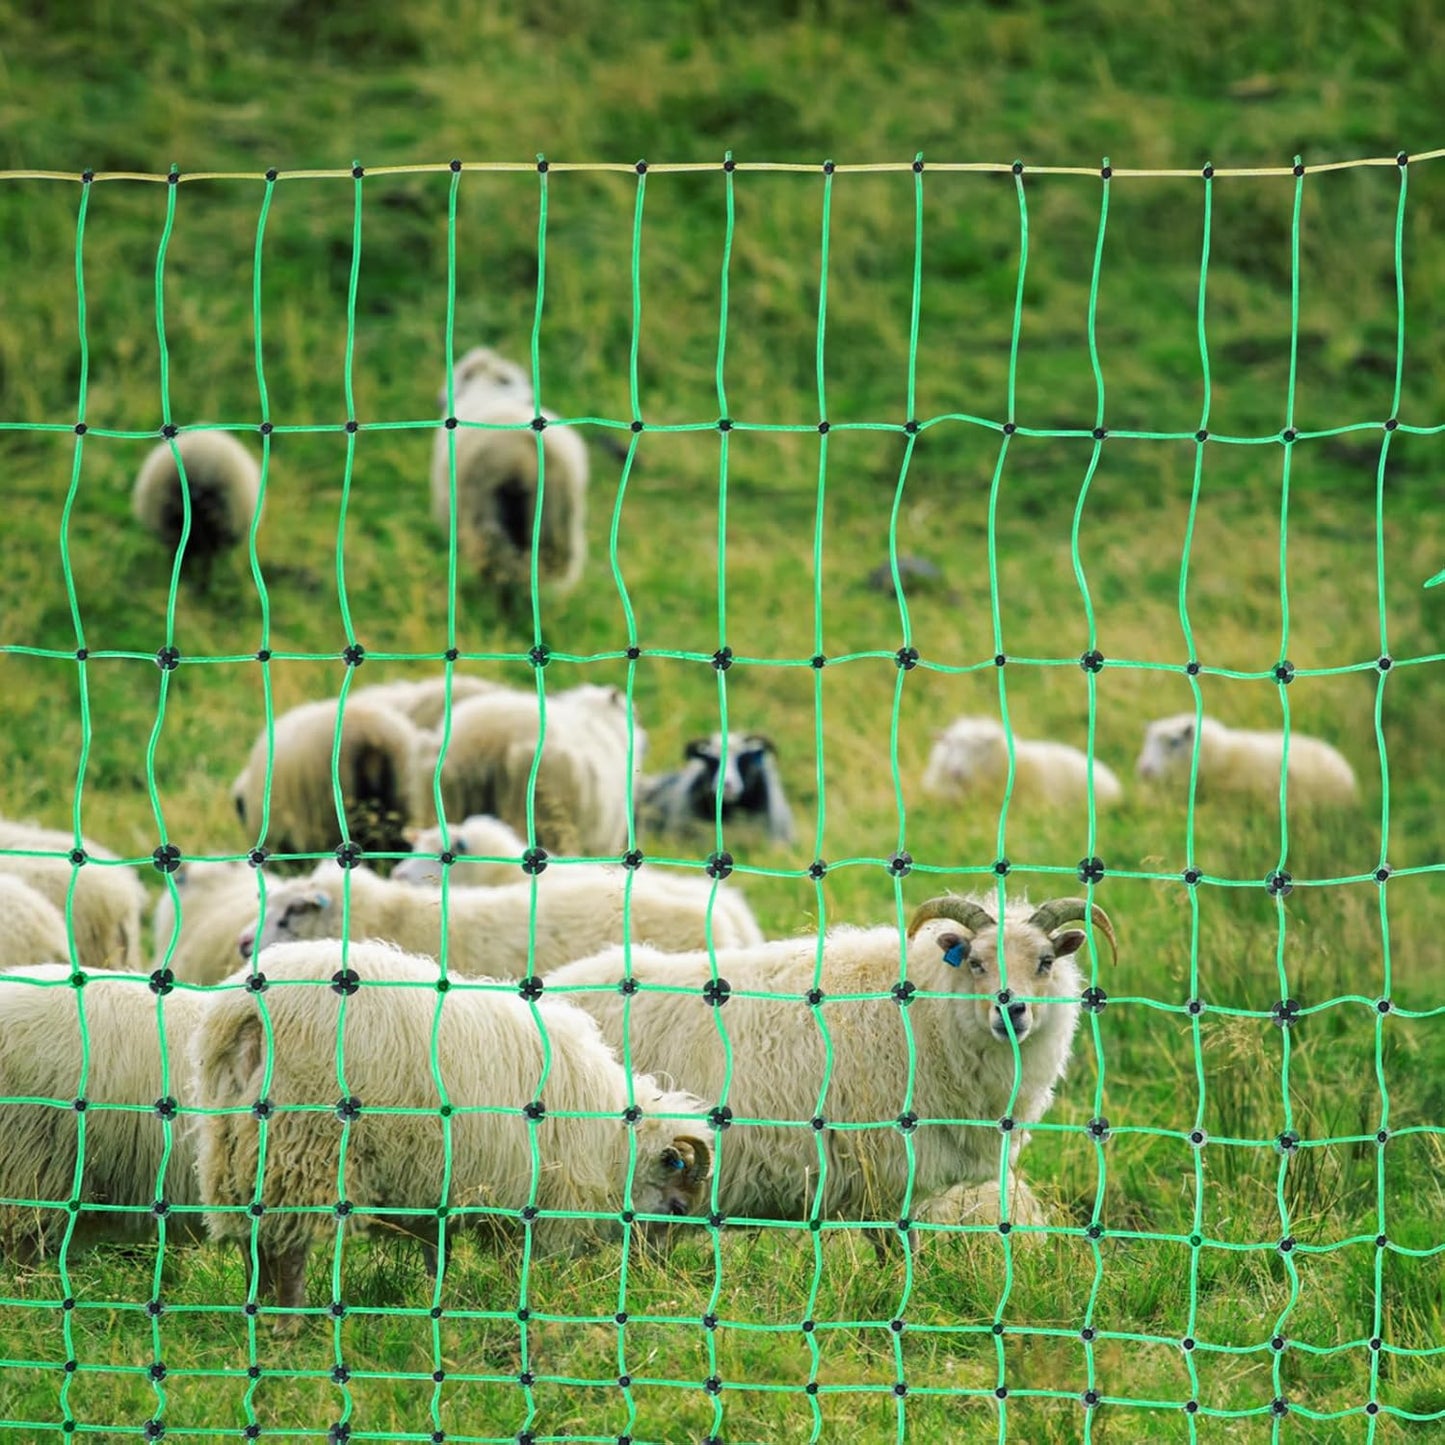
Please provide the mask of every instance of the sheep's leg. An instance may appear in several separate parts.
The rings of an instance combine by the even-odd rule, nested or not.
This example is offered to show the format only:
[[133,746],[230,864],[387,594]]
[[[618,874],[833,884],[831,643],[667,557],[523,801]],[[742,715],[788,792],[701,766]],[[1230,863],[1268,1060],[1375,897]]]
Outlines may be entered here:
[[265,1250],[260,1253],[261,1275],[260,1288],[273,1293],[280,1310],[297,1312],[279,1314],[273,1326],[273,1334],[286,1337],[298,1335],[303,1330],[305,1321],[299,1312],[305,1305],[305,1279],[307,1252],[303,1246],[276,1253]]
[[421,1251],[424,1265],[427,1275],[434,1283],[438,1281],[439,1273],[439,1245],[436,1239],[418,1235],[417,1241]]

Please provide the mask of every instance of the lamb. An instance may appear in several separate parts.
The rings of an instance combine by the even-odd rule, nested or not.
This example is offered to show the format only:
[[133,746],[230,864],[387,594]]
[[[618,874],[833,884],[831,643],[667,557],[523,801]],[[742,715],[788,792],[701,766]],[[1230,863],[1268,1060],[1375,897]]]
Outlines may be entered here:
[[[452,886],[491,887],[514,884],[522,877],[521,860],[528,847],[526,841],[500,819],[477,813],[450,828],[446,845],[457,860],[449,866]],[[390,876],[396,881],[426,885],[440,885],[443,871],[439,856],[444,846],[440,828],[421,830],[411,838],[413,855],[397,863]]]
[[[1072,956],[1085,944],[1084,919],[1115,943],[1105,911],[1078,898],[1009,901],[999,928],[992,899],[942,896],[915,910],[903,941],[894,927],[836,928],[826,933],[818,976],[818,938],[801,936],[716,955],[716,968],[705,953],[669,955],[645,948],[613,949],[553,971],[543,979],[547,997],[567,997],[596,1017],[626,1066],[655,1073],[717,1104],[716,1208],[735,1221],[804,1221],[816,1216],[885,1221],[903,1218],[909,1172],[905,1136],[912,1137],[915,1167],[911,1215],[926,1218],[925,1206],[958,1185],[998,1180],[1002,1146],[1015,1163],[1029,1124],[1043,1117],[1066,1067],[1080,1013],[1081,976]],[[911,1058],[898,989],[942,995],[906,996],[916,1061],[912,1099],[904,1112]],[[832,1070],[826,1073],[825,1038],[809,1003],[823,1001],[822,1020],[832,1044]],[[1006,1144],[995,1120],[1011,1118]],[[731,1049],[730,1064],[719,1034],[725,1028]],[[906,960],[907,983],[900,983],[900,957]]]
[[793,821],[776,762],[776,750],[772,742],[761,734],[732,731],[690,741],[685,748],[683,769],[640,781],[638,803],[641,814],[661,830],[677,832],[698,824],[714,825],[718,814],[718,795],[721,791],[721,816],[724,826],[748,819],[765,823],[768,836],[778,843],[790,843],[794,837]]
[[[406,852],[411,768],[421,736],[405,718],[387,708],[348,698],[344,707],[339,776],[351,840],[369,852]],[[272,853],[317,854],[334,850],[342,841],[333,786],[333,750],[339,700],[333,699],[300,705],[274,719],[275,751],[267,829],[256,841]],[[241,826],[259,835],[265,800],[268,740],[262,728],[246,764],[232,786],[232,796]]]
[[[517,978],[542,972],[624,939],[624,869],[557,865],[536,880],[535,957],[529,961],[528,942],[533,919],[532,881],[525,879],[506,887],[449,889],[447,934],[449,970],[464,974]],[[389,941],[413,953],[438,958],[444,916],[441,889],[396,882],[361,868],[350,870],[349,938]],[[278,942],[342,938],[346,872],[336,862],[326,862],[307,879],[291,881],[269,892],[264,927],[246,929],[238,940],[243,958]],[[675,950],[706,947],[711,884],[646,870],[634,876],[629,926],[632,938]],[[760,941],[761,934],[744,900],[735,891],[719,885],[710,925],[714,947],[739,947]]]
[[76,842],[73,833],[0,818],[0,873],[18,878],[46,898],[64,918],[68,896],[74,879],[72,917],[78,965],[86,969],[108,967],[132,970],[140,966],[142,942],[141,917],[146,893],[131,867],[116,864],[115,855],[84,837],[80,842],[87,861],[78,868],[69,861]]
[[[439,728],[444,721],[447,705],[447,684],[445,676],[418,680],[397,681],[376,684],[353,690],[349,696],[348,706],[357,702],[388,709],[405,717],[417,728],[426,731]],[[451,703],[453,707],[467,699],[495,689],[498,685],[470,675],[454,673],[451,680]]]
[[70,950],[64,916],[47,898],[19,878],[8,874],[0,874],[0,970],[69,958]]
[[134,517],[173,552],[180,544],[185,518],[185,492],[189,492],[191,525],[182,562],[184,573],[205,580],[216,556],[244,541],[251,529],[260,500],[260,471],[253,454],[229,432],[216,430],[184,431],[150,450],[137,476],[131,497]]
[[[640,766],[647,736],[629,709],[626,695],[615,687],[584,684],[548,697],[544,745],[535,783],[534,820],[536,842],[553,854],[618,856],[627,845],[631,782],[628,773],[628,737],[633,736],[633,768]],[[539,705],[535,693],[499,689],[467,700],[453,710],[451,732],[441,768],[441,793],[447,817],[491,814],[522,834],[527,833],[527,789],[537,748]],[[440,731],[430,734],[417,754],[413,777],[413,810],[418,819],[433,817],[433,783],[442,739]]]
[[454,416],[463,424],[436,432],[431,475],[433,514],[440,527],[451,528],[454,480],[458,550],[466,566],[497,588],[508,608],[530,594],[534,531],[539,501],[542,511],[536,558],[539,583],[552,583],[559,592],[570,590],[580,577],[585,551],[584,529],[588,463],[585,445],[576,430],[564,426],[535,431],[532,425],[538,414],[530,380],[515,365],[485,348],[473,348],[455,366]]
[[[205,995],[180,989],[158,996],[137,975],[87,969],[83,988],[72,987],[70,964],[52,963],[13,971],[0,978],[0,1102],[0,1157],[0,1254],[28,1261],[64,1245],[70,1218],[75,1224],[68,1251],[106,1241],[154,1239],[163,1217],[167,1244],[203,1233],[200,1214],[176,1207],[197,1205],[192,1117],[182,1112],[199,1104],[186,1047],[205,1011]],[[83,1007],[88,1051],[83,1055],[80,1019]],[[83,1171],[76,1186],[76,1167],[83,1141]],[[73,1197],[82,1208],[72,1217],[65,1206]],[[163,1030],[166,1051],[164,1077],[160,1042]],[[84,1097],[83,1113],[73,1102]]]
[[[1206,715],[1199,728],[1198,795],[1228,794],[1249,796],[1278,807],[1285,734],[1277,731],[1251,731],[1232,729]],[[1296,807],[1347,805],[1358,801],[1356,777],[1349,763],[1332,745],[1291,728],[1289,739],[1287,801]],[[1194,748],[1196,720],[1192,712],[1150,722],[1135,770],[1142,779],[1187,786]]]
[[[922,780],[923,792],[941,800],[1002,801],[1008,775],[1009,761],[1007,737],[1000,720],[985,716],[961,716],[937,734]],[[1015,766],[1013,800],[1056,805],[1086,799],[1091,775],[1088,755],[1069,745],[1049,740],[1029,740],[1014,736]],[[1096,757],[1091,764],[1095,805],[1105,807],[1121,801],[1124,791],[1116,775]]]
[[[194,860],[185,862],[174,876],[180,906],[179,929],[169,890],[160,894],[152,921],[155,968],[164,966],[173,937],[177,945],[167,964],[178,981],[200,985],[215,985],[235,971],[242,961],[238,940],[244,930],[258,919],[260,880],[257,872],[245,863]],[[267,879],[267,899],[284,884],[278,879]]]
[[[259,1267],[254,1287],[289,1312],[303,1308],[306,1258],[317,1243],[336,1238],[338,1198],[348,1204],[342,1227],[353,1232],[381,1223],[417,1237],[434,1276],[441,1233],[466,1223],[497,1244],[529,1232],[537,1254],[582,1249],[622,1232],[621,1210],[635,1210],[643,1236],[666,1230],[674,1217],[700,1214],[710,1170],[710,1148],[679,1119],[700,1114],[701,1101],[622,1070],[588,1016],[564,1003],[524,1001],[515,990],[457,983],[438,995],[435,964],[385,945],[311,942],[268,947],[257,961],[271,986],[264,996],[269,1031],[255,996],[240,988],[215,995],[193,1043],[204,1107],[235,1112],[204,1115],[199,1122],[198,1179],[211,1235],[236,1240],[248,1256],[254,1237]],[[263,1153],[253,1108],[264,1095],[270,1108]],[[335,1103],[339,1095],[356,1110],[305,1110],[294,1106]],[[275,1332],[299,1332],[301,1317],[282,1314]],[[545,1030],[551,1061],[544,1066],[541,1029]],[[250,1211],[257,1198],[266,1211],[257,1218]],[[338,1033],[344,1085],[338,1086]]]

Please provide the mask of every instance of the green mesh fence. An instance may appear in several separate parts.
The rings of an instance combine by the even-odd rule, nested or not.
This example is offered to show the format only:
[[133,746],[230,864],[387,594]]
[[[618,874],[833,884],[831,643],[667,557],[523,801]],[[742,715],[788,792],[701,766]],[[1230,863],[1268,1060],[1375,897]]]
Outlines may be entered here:
[[[182,915],[174,873],[184,860],[171,839],[155,777],[168,693],[178,665],[254,662],[266,687],[268,805],[255,825],[255,851],[227,855],[257,866],[258,903],[264,920],[267,860],[326,859],[333,855],[268,853],[270,779],[275,749],[272,671],[294,661],[347,663],[332,755],[335,811],[343,834],[337,854],[349,868],[362,858],[351,839],[340,773],[344,704],[362,662],[412,662],[439,665],[449,681],[442,753],[451,735],[450,681],[458,664],[531,663],[542,724],[528,790],[528,853],[521,862],[534,879],[547,860],[532,852],[537,836],[532,805],[546,730],[548,668],[553,663],[626,663],[629,705],[640,661],[667,658],[716,670],[717,711],[725,735],[732,669],[778,666],[812,670],[818,803],[812,850],[799,845],[796,867],[761,867],[736,861],[729,852],[720,794],[708,858],[648,854],[647,862],[704,868],[716,889],[729,875],[811,880],[816,895],[818,942],[811,990],[781,996],[808,1008],[825,1047],[824,1079],[814,1119],[755,1121],[726,1115],[735,1058],[726,1008],[712,1008],[712,1022],[727,1057],[728,1083],[709,1114],[682,1122],[711,1133],[719,1169],[727,1169],[729,1130],[766,1122],[816,1132],[820,1194],[829,1165],[823,1134],[833,1128],[896,1130],[909,1161],[902,1219],[829,1219],[816,1203],[810,1216],[791,1223],[748,1221],[811,1262],[802,1316],[772,1323],[730,1320],[720,1313],[728,1271],[737,1267],[723,1238],[737,1221],[717,1222],[717,1177],[713,1175],[711,1217],[695,1219],[706,1278],[702,1313],[640,1312],[634,1307],[636,1267],[625,1246],[616,1256],[615,1309],[567,1314],[533,1307],[533,1237],[543,1160],[533,1104],[458,1104],[449,1095],[435,1044],[449,999],[463,993],[522,993],[543,1041],[537,1100],[544,1099],[555,1062],[532,973],[520,983],[468,984],[449,969],[447,929],[443,928],[429,1065],[441,1102],[449,1189],[453,1120],[467,1114],[524,1115],[533,1159],[530,1195],[504,1206],[468,1205],[450,1210],[451,1219],[493,1217],[519,1226],[515,1290],[511,1298],[459,1301],[456,1288],[440,1275],[428,1295],[379,1306],[346,1300],[344,1213],[335,1214],[335,1247],[330,1258],[329,1297],[305,1308],[306,1329],[329,1334],[331,1363],[310,1369],[279,1356],[265,1331],[276,1312],[257,1295],[259,1213],[249,1230],[252,1277],[243,1305],[244,1345],[210,1362],[175,1368],[166,1363],[188,1331],[221,1307],[177,1289],[162,1274],[175,1265],[186,1279],[211,1267],[167,1243],[203,1206],[172,1204],[176,1133],[195,1110],[177,1106],[171,1083],[177,1037],[164,1027],[183,1000],[215,993],[176,980],[170,968],[175,935],[155,971],[134,973],[132,986],[151,994],[160,1046],[160,1098],[108,1102],[87,1099],[94,1006],[85,971],[76,965],[32,986],[72,992],[79,1019],[82,1059],[73,1097],[6,1097],[6,1106],[26,1105],[75,1114],[76,1168],[70,1198],[6,1197],[7,1211],[49,1212],[63,1220],[54,1257],[58,1288],[35,1295],[14,1285],[4,1309],[60,1320],[63,1355],[0,1358],[0,1378],[43,1371],[52,1408],[45,1414],[1,1410],[0,1427],[18,1439],[66,1435],[466,1441],[636,1440],[648,1435],[641,1396],[661,1394],[707,1406],[701,1434],[707,1441],[740,1438],[729,1431],[729,1403],[737,1391],[785,1393],[806,1400],[808,1423],[798,1438],[823,1439],[830,1395],[885,1399],[893,1414],[888,1434],[900,1440],[945,1437],[934,1424],[912,1429],[923,1405],[950,1400],[988,1413],[960,1415],[958,1429],[1000,1439],[1042,1438],[1013,1422],[1029,1401],[1064,1401],[1078,1412],[1048,1438],[1091,1438],[1111,1406],[1127,1411],[1134,1438],[1198,1438],[1201,1421],[1258,1418],[1254,1430],[1300,1437],[1374,1439],[1389,1422],[1440,1421],[1445,1408],[1389,1398],[1393,1366],[1445,1352],[1397,1345],[1390,1338],[1390,1292],[1384,1275],[1391,1254],[1428,1263],[1445,1247],[1392,1240],[1385,1143],[1411,1134],[1439,1135],[1429,1122],[1392,1130],[1384,1037],[1388,1016],[1432,1019],[1439,1009],[1410,1010],[1391,1002],[1391,938],[1387,880],[1436,871],[1438,864],[1392,869],[1387,860],[1391,809],[1385,734],[1380,720],[1387,676],[1394,670],[1440,663],[1445,654],[1392,657],[1387,633],[1384,540],[1378,544],[1379,660],[1297,669],[1291,662],[1287,561],[1292,460],[1298,444],[1354,434],[1377,451],[1376,536],[1383,539],[1387,459],[1398,434],[1439,434],[1445,425],[1412,423],[1400,416],[1407,320],[1403,261],[1410,170],[1444,152],[1336,164],[1203,172],[912,163],[915,222],[907,422],[830,422],[826,373],[830,216],[837,176],[866,171],[908,171],[908,166],[735,165],[729,156],[718,180],[725,199],[714,415],[669,427],[645,420],[638,356],[643,304],[642,231],[649,175],[718,171],[718,166],[393,166],[250,176],[0,173],[0,182],[51,180],[76,186],[79,399],[74,423],[0,422],[0,429],[76,435],[59,542],[76,645],[67,651],[1,638],[3,652],[75,664],[82,733],[75,783],[73,871],[65,907],[73,959],[76,953],[76,885],[85,870],[153,868]],[[345,539],[358,431],[390,428],[436,430],[437,419],[358,420],[353,385],[365,196],[368,175],[450,171],[446,300],[447,413],[455,408],[458,195],[465,174],[478,171],[535,171],[538,198],[537,283],[529,362],[540,412],[550,177],[564,171],[636,171],[631,290],[630,417],[568,416],[550,424],[611,430],[627,442],[609,525],[609,565],[626,622],[626,637],[608,653],[572,653],[555,646],[543,626],[545,591],[536,564],[543,506],[536,509],[528,645],[512,652],[459,649],[454,428],[450,430],[453,488],[448,546],[446,649],[428,654],[368,651],[352,624]],[[166,255],[184,183],[206,181],[261,186],[251,273],[263,499],[274,436],[299,431],[344,433],[347,442],[334,572],[345,646],[333,654],[289,651],[272,646],[271,607],[257,539],[259,506],[249,532],[249,565],[262,612],[259,647],[253,652],[183,657],[175,644],[181,565],[191,527],[189,487],[182,538],[172,566],[163,647],[148,652],[89,649],[69,551],[70,524],[90,437],[147,440],[153,432],[88,427],[85,227],[94,186],[118,182],[168,184],[155,266],[155,325],[159,344],[163,432],[174,448],[165,303]],[[1017,756],[1010,727],[1008,775],[993,856],[915,864],[898,755],[903,690],[915,670],[996,676],[1000,710],[1007,728],[1010,676],[1018,669],[1082,668],[1088,687],[1088,754],[1093,758],[1100,673],[1152,668],[1189,678],[1197,720],[1205,713],[1201,677],[1253,682],[1277,691],[1289,760],[1290,684],[1299,678],[1358,672],[1375,686],[1375,737],[1381,764],[1381,848],[1374,868],[1340,877],[1291,878],[1286,786],[1282,767],[1278,861],[1265,879],[1204,873],[1195,862],[1195,796],[1200,768],[1197,727],[1187,813],[1187,865],[1183,874],[1121,869],[1098,857],[1093,775],[1088,794],[1088,836],[1085,857],[1039,863],[1009,863],[1008,841]],[[1005,1187],[1013,1167],[998,1119],[913,1119],[917,1056],[909,1006],[914,999],[991,997],[931,992],[908,979],[904,879],[914,872],[961,876],[966,886],[997,895],[1031,878],[1083,891],[1090,903],[1105,879],[1176,885],[1187,900],[1191,945],[1187,998],[1119,995],[1094,947],[1094,927],[1082,956],[1087,989],[1077,1051],[1092,1054],[1096,1070],[1091,1118],[1085,1123],[1031,1123],[1033,1157],[1081,1131],[1095,1152],[1096,1196],[1091,1218],[1049,1225],[994,1223],[922,1226],[931,1235],[981,1236],[995,1246],[1004,1265],[993,1305],[941,1323],[913,1318],[912,1310],[931,1260],[902,1250],[898,1284],[859,1290],[860,1317],[829,1319],[818,1314],[825,1301],[825,1251],[840,1232],[906,1236],[914,1224],[914,1129],[950,1126],[999,1132],[999,1180]],[[1119,177],[1196,179],[1202,200],[1202,247],[1197,287],[1198,364],[1204,392],[1196,429],[1181,432],[1107,429],[1106,379],[1095,332],[1112,182]],[[1396,324],[1393,399],[1389,415],[1301,431],[1294,423],[1299,352],[1300,207],[1312,175],[1352,167],[1394,167],[1399,175],[1394,225]],[[924,197],[933,172],[994,172],[1011,179],[1018,209],[1018,264],[1008,371],[1008,406],[1003,418],[962,413],[916,417],[916,352],[923,304]],[[758,421],[732,417],[727,393],[728,283],[735,233],[735,185],[740,172],[793,172],[797,184],[822,187],[822,237],[816,325],[817,419]],[[1105,442],[1154,441],[1193,445],[1193,487],[1177,599],[1186,660],[1176,665],[1102,655],[1079,529]],[[1222,435],[1211,429],[1211,361],[1206,316],[1215,183],[1223,176],[1292,187],[1289,383],[1282,430],[1267,435]],[[354,193],[344,378],[347,420],[332,427],[274,424],[263,355],[263,259],[270,208],[277,189],[303,180],[344,186]],[[785,659],[735,652],[728,619],[728,458],[734,432],[792,432],[818,435],[816,526],[812,537],[814,654]],[[997,437],[996,460],[987,507],[993,656],[951,667],[928,657],[928,637],[915,634],[898,549],[898,526],[918,438],[943,423],[962,424]],[[620,559],[622,510],[643,433],[714,433],[718,436],[717,649],[670,650],[645,647]],[[1257,447],[1263,464],[1280,468],[1279,599],[1283,618],[1275,664],[1256,672],[1196,661],[1195,624],[1186,600],[1196,513],[1212,448]],[[1088,347],[1097,397],[1093,428],[1049,430],[1018,421],[1013,407],[1028,276],[1031,175],[1076,175],[1100,180],[1097,233],[1088,295]],[[908,1042],[908,1077],[897,1081],[897,1110],[868,1124],[828,1124],[828,1084],[834,1067],[834,1008],[850,1000],[826,993],[824,877],[845,868],[885,870],[899,928],[897,987],[873,997],[896,1004]],[[1093,441],[1072,514],[1071,557],[1089,645],[1081,656],[1019,657],[1007,651],[1007,613],[1000,597],[997,506],[1015,437]],[[898,601],[898,649],[824,656],[824,503],[833,435],[843,431],[890,431],[904,438],[889,522],[889,569]],[[897,666],[889,744],[898,833],[892,855],[823,860],[827,793],[824,779],[823,670],[873,658]],[[152,857],[88,858],[82,847],[82,796],[93,736],[87,674],[102,659],[154,662],[160,669],[159,701],[146,755],[146,777],[158,844]],[[1379,995],[1343,994],[1303,1007],[1289,995],[1286,898],[1296,889],[1376,885],[1384,981]],[[1350,1004],[1373,1013],[1376,1039],[1371,1128],[1307,1137],[1296,1127],[1291,1030],[1309,1016]],[[1116,1102],[1113,1120],[1105,1118],[1105,1008],[1129,1007],[1179,1019],[1193,1032],[1194,1116],[1182,1098],[1177,1128],[1131,1124]],[[1277,917],[1277,1002],[1267,1010],[1211,1004],[1200,944],[1200,892],[1265,889]],[[1201,1035],[1205,1015],[1276,1024],[1281,1047],[1278,1133],[1209,1137],[1204,1130],[1211,1079]],[[1106,1143],[1131,1136],[1172,1140],[1192,1161],[1193,1228],[1185,1234],[1105,1225],[1104,1197],[1111,1167]],[[1315,1150],[1352,1146],[1374,1152],[1376,1229],[1323,1245],[1296,1240],[1287,1178]],[[1118,1241],[1177,1246],[1188,1257],[1181,1287],[1188,1299],[1183,1337],[1153,1332],[1129,1318],[1103,1318],[1107,1246]],[[1197,1322],[1218,1253],[1258,1253],[1283,1269],[1288,1295],[1269,1339],[1246,1347],[1209,1340]],[[1302,1293],[1300,1261],[1358,1245],[1375,1250],[1366,1334],[1324,1343],[1290,1337]],[[1275,1236],[1247,1243],[1211,1237],[1205,1228],[1206,1150],[1273,1151],[1279,1226]],[[127,1212],[147,1222],[160,1244],[148,1299],[85,1298],[74,1278],[83,1217]],[[157,1119],[166,1140],[152,1200],[110,1201],[85,1197],[86,1130],[108,1110]],[[1091,1279],[1083,1311],[1066,1321],[1022,1318],[1014,1307],[1020,1236],[1045,1236],[1074,1242],[1073,1266]],[[586,1324],[616,1343],[612,1375],[562,1376],[534,1366],[532,1335],[543,1324]],[[431,1340],[421,1367],[388,1369],[347,1349],[348,1322],[369,1316],[417,1322]],[[155,1396],[149,1419],[94,1419],[72,1406],[78,1378],[127,1373],[148,1382]],[[544,1387],[610,1390],[623,1402],[619,1427],[557,1434],[548,1423]],[[1268,1398],[1246,1409],[1210,1404],[1198,1361],[1207,1356],[1245,1356],[1270,1374]],[[1350,1351],[1368,1361],[1368,1391],[1346,1408],[1316,1409],[1309,1401],[1309,1360]],[[282,1382],[330,1384],[336,1404],[309,1428],[262,1427],[261,1391]],[[134,1363],[92,1356],[82,1347],[76,1320],[85,1315],[135,1316],[149,1333],[149,1359]],[[1180,1352],[1189,1390],[1156,1399],[1108,1386],[1128,1382],[1121,1350],[1163,1346]],[[731,1378],[719,1346],[719,1334],[751,1334],[802,1342],[808,1362]],[[354,1095],[339,1032],[335,1054],[336,1095],[291,1107],[341,1115],[339,1200],[345,1200],[347,1156],[354,1122],[366,1112],[435,1117],[436,1110],[379,1109]],[[355,1394],[370,1381],[402,1381],[430,1394],[413,1429],[372,1428]],[[169,1394],[179,1380],[234,1381],[242,1402],[224,1421],[172,1418]],[[687,1334],[699,1346],[702,1369],[684,1377],[649,1369],[650,1355],[628,1345],[644,1325]],[[863,1382],[829,1378],[823,1340],[874,1332],[886,1379]],[[915,1362],[905,1346],[915,1338],[936,1337],[993,1365],[984,1381],[957,1383]],[[446,1329],[465,1322],[505,1331],[516,1352],[505,1369],[457,1358]],[[1046,1383],[1018,1383],[1019,1351],[1050,1340],[1078,1344],[1074,1370]],[[515,1394],[511,1408],[467,1409],[468,1390],[501,1385]],[[642,858],[634,818],[629,817],[624,919]],[[276,995],[254,988],[268,1043],[263,1100],[274,1066],[271,1009]],[[274,1115],[260,1111],[256,1203],[266,1194],[266,1141]],[[344,969],[334,982],[344,1019],[355,990],[369,985]],[[712,1002],[728,1001],[721,959],[712,953]],[[443,1212],[434,1239],[442,1263],[452,1245]],[[638,1161],[634,1142],[623,1203],[632,1200]],[[629,1210],[619,1221],[625,1242],[643,1223]],[[442,815],[442,760],[437,761],[432,797]],[[230,421],[228,430],[256,434],[257,418]],[[378,1218],[415,1216],[414,1209],[376,1207]],[[1131,947],[1127,911],[1119,914],[1121,949]],[[59,855],[36,849],[5,850],[17,857]],[[1019,1088],[1019,1038],[1009,1031]],[[641,982],[637,992],[683,992]],[[545,499],[545,448],[537,427]],[[629,769],[639,752],[629,730]],[[681,1439],[682,1426],[654,1437]]]

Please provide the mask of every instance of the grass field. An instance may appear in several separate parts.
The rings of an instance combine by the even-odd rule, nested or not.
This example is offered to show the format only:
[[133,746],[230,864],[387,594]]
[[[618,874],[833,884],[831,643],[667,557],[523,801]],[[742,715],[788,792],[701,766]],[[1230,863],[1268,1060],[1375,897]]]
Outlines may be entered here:
[[[1445,561],[1445,160],[1270,179],[1031,176],[1028,164],[1225,169],[1422,152],[1441,143],[1445,21],[1430,4],[1058,4],[458,4],[55,6],[0,4],[0,168],[247,172],[251,180],[99,184],[0,178],[0,814],[70,824],[140,861],[166,836],[188,855],[244,853],[227,790],[264,718],[263,645],[276,709],[338,690],[349,640],[369,651],[359,683],[435,669],[386,656],[461,649],[463,669],[528,685],[533,641],[549,646],[548,689],[591,679],[631,686],[657,768],[726,715],[777,739],[802,838],[789,850],[730,839],[742,885],[770,935],[887,918],[943,887],[996,887],[1073,893],[1079,860],[1098,855],[1120,958],[1095,963],[1110,1006],[1085,1022],[1062,1095],[1022,1159],[1059,1229],[1042,1238],[949,1232],[882,1269],[856,1230],[687,1238],[667,1268],[602,1256],[518,1268],[461,1246],[435,1319],[418,1256],[393,1243],[346,1243],[337,1268],[352,1313],[283,1347],[245,1321],[239,1261],[215,1249],[166,1251],[161,1317],[145,1313],[162,1271],[155,1254],[100,1250],[60,1270],[0,1265],[0,1433],[10,1440],[135,1438],[159,1414],[171,1439],[322,1439],[343,1418],[354,1440],[698,1440],[1428,1440],[1444,1420],[1445,1060],[1438,942],[1445,924],[1445,591],[1421,586]],[[593,468],[585,580],[520,627],[464,576],[449,593],[446,542],[428,520],[426,476],[447,345],[537,354],[544,404],[586,424]],[[1204,708],[1229,722],[1317,732],[1353,760],[1365,798],[1350,814],[1309,817],[1146,793],[1131,776],[1145,722],[1195,705],[1194,656]],[[207,589],[172,588],[172,559],[129,520],[129,481],[164,420],[276,426],[255,559],[223,559]],[[917,787],[934,730],[956,714],[1004,709],[1019,734],[1093,743],[1130,789],[1116,811],[939,806]],[[716,161],[707,173],[438,172],[261,182],[260,171],[482,160],[528,161]],[[866,584],[891,555],[927,558],[943,577],[896,602]],[[809,172],[722,171],[723,152],[805,164]],[[926,169],[823,175],[822,162],[907,162],[922,152]],[[927,163],[1019,159],[1024,175],[939,172]],[[1269,1015],[1288,995],[1305,1013],[1287,1033]],[[316,1260],[310,1299],[326,1299],[333,1261]],[[150,659],[171,642],[184,660],[167,678]],[[1275,899],[1263,879],[1282,867],[1299,886]],[[901,847],[917,866],[896,882],[883,865]]]

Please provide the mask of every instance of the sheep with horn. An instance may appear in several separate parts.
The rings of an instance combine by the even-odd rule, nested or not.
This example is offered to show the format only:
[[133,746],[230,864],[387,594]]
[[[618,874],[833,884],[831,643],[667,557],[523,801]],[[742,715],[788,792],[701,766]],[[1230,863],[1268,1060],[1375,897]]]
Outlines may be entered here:
[[716,1210],[735,1221],[797,1223],[822,1217],[904,1222],[905,1208],[921,1218],[929,1202],[957,1186],[998,1181],[1005,1159],[1013,1165],[1031,1124],[1044,1117],[1067,1066],[1079,1018],[1083,983],[1075,958],[1092,928],[1116,945],[1105,910],[1078,898],[1010,900],[999,919],[989,898],[944,895],[920,905],[901,939],[896,926],[830,929],[822,941],[806,935],[741,949],[668,955],[649,947],[614,948],[546,975],[547,995],[566,994],[595,1017],[627,1066],[664,1076],[714,1105]]

